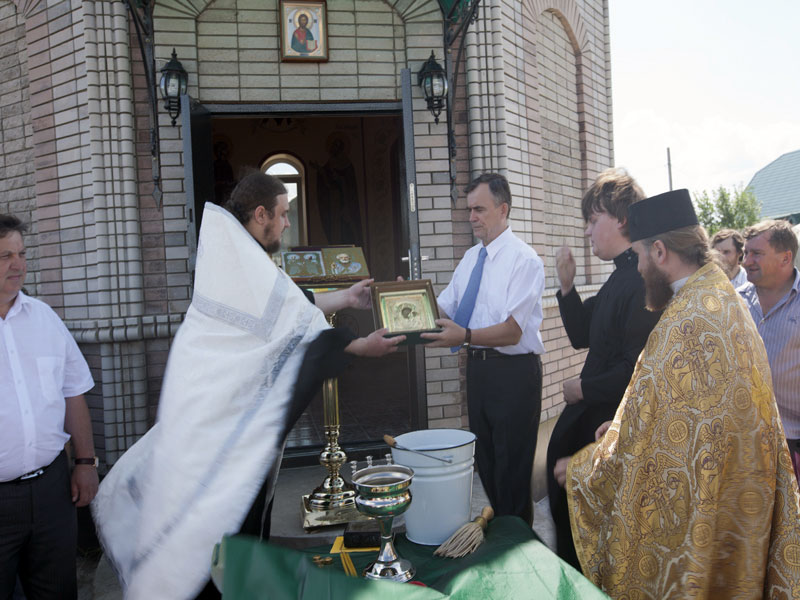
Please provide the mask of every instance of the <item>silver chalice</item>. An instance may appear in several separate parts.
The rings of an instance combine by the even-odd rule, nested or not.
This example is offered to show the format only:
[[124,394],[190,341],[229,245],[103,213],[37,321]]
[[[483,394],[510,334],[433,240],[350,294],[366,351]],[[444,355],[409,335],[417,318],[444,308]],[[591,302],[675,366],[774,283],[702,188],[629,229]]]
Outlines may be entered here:
[[404,513],[411,502],[411,495],[409,489],[413,476],[413,470],[405,466],[388,464],[368,467],[357,471],[353,474],[352,481],[357,493],[355,501],[358,511],[376,519],[380,526],[381,544],[377,559],[363,571],[363,576],[368,579],[379,579],[406,582],[414,577],[416,571],[410,561],[399,557],[392,543],[392,526],[393,518]]

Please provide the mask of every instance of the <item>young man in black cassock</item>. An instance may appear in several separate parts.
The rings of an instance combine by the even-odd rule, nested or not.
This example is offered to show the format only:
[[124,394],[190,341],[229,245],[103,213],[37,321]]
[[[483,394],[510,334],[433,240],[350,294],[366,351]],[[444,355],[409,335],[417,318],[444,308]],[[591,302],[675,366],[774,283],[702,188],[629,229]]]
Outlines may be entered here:
[[637,269],[637,255],[632,251],[627,229],[627,210],[629,205],[644,198],[644,194],[634,179],[623,170],[610,169],[600,174],[582,199],[582,214],[587,225],[585,235],[590,238],[593,253],[602,260],[614,260],[615,269],[596,295],[583,301],[573,285],[577,266],[571,252],[565,245],[557,252],[556,259],[560,287],[557,298],[564,326],[573,348],[589,350],[579,378],[564,381],[563,389],[566,406],[556,424],[549,443],[547,457],[548,490],[550,506],[555,525],[558,555],[580,570],[572,539],[565,490],[555,482],[553,472],[556,461],[562,457],[570,456],[595,439],[595,431],[604,422],[612,419],[631,377],[637,358],[660,315],[645,308],[643,280]]

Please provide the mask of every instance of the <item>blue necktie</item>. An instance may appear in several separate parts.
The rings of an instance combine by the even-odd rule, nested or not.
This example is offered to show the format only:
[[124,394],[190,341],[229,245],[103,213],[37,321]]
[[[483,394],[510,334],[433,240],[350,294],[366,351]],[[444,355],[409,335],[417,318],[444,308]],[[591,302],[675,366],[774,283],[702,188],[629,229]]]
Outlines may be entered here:
[[[482,246],[476,263],[473,269],[465,292],[458,307],[455,315],[453,321],[464,328],[469,324],[475,305],[482,275],[484,264],[487,254],[486,246]],[[451,347],[451,352],[455,353],[459,350],[460,346]]]

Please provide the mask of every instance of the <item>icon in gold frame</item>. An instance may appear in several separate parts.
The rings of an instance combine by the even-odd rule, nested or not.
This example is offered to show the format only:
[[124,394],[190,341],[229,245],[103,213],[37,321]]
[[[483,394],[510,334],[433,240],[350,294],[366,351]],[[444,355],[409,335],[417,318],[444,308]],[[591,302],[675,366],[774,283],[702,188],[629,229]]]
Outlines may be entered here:
[[406,335],[408,344],[423,343],[428,342],[418,335],[425,332],[440,332],[434,321],[439,318],[438,307],[430,280],[412,280],[410,281],[376,282],[372,284],[373,315],[376,329],[387,328],[389,336]]
[[328,61],[327,23],[326,6],[325,0],[281,0],[280,8],[281,60],[286,61],[317,62]]

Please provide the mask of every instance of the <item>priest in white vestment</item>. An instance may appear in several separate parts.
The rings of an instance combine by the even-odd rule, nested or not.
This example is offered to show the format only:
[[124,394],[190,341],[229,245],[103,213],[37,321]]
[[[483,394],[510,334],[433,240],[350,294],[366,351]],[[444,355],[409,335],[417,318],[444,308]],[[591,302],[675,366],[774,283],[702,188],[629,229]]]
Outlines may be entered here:
[[197,252],[196,277],[192,302],[172,344],[162,387],[157,424],[120,458],[103,481],[92,507],[100,539],[128,599],[191,598],[208,593],[212,547],[225,534],[243,531],[268,537],[268,513],[286,436],[325,378],[335,376],[349,361],[349,356],[380,356],[394,351],[403,337],[383,338],[384,329],[359,339],[345,329],[330,329],[323,313],[346,307],[369,308],[369,282],[361,282],[352,288],[314,297],[316,307],[267,254],[278,250],[282,231],[288,226],[288,197],[281,181],[259,172],[244,177],[232,194],[226,210],[208,203],[205,207]]

